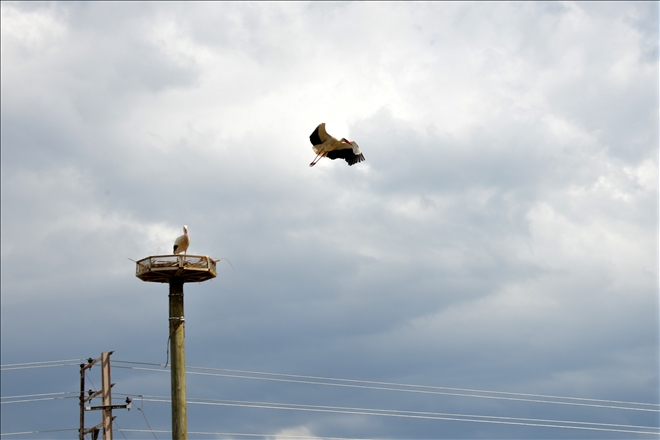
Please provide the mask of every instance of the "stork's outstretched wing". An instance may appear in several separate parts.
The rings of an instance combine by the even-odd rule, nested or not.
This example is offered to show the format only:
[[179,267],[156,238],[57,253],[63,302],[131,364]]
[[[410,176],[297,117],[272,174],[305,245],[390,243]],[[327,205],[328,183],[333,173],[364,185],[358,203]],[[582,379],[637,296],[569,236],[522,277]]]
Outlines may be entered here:
[[363,155],[358,148],[349,148],[344,149],[329,151],[326,157],[333,160],[336,159],[343,159],[351,166],[357,163],[364,161],[365,159]]
[[313,146],[319,145],[323,143],[331,137],[325,130],[325,123],[320,123],[316,128],[310,136],[310,141]]

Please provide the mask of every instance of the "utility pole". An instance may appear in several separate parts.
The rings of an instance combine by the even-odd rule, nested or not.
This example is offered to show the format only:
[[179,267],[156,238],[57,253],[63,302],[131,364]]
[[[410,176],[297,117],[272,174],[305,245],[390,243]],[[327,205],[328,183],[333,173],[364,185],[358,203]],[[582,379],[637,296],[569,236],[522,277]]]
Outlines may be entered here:
[[185,255],[163,255],[148,257],[136,262],[136,276],[143,281],[165,283],[169,283],[169,329],[171,366],[172,440],[187,440],[187,418],[185,364],[185,347],[184,343],[185,329],[183,284],[187,282],[202,282],[216,277],[216,261],[207,256]]
[[111,384],[110,377],[110,356],[113,352],[104,352],[101,357],[102,379],[102,402],[103,426],[104,440],[113,440],[112,429],[112,402],[111,387],[115,384]]
[[171,389],[172,411],[172,431],[173,439],[187,439],[187,433],[186,379],[185,374],[185,351],[184,334],[185,330],[183,280],[177,278],[170,280],[169,287],[169,317],[171,364]]
[[[112,405],[112,395],[111,390],[115,384],[110,381],[110,355],[114,352],[103,352],[99,358],[95,359],[89,358],[87,364],[80,364],[80,419],[79,440],[84,440],[84,436],[91,433],[93,440],[97,440],[101,427],[103,430],[103,440],[113,440],[112,426],[112,422],[116,417],[112,416],[112,409],[131,409],[131,397],[126,397],[126,405]],[[87,398],[85,395],[85,372],[100,361],[101,362],[102,384],[102,389],[95,392],[89,389]],[[92,410],[101,410],[103,417],[102,423],[85,430],[84,413]],[[86,406],[84,404],[99,396],[102,398],[102,406]]]
[[87,364],[81,363],[80,368],[80,417],[79,440],[84,440],[84,436],[89,433],[93,431],[96,427],[86,431],[84,427],[85,423],[84,421],[85,417],[85,403],[93,398],[90,393],[90,396],[86,398],[85,395],[85,372],[89,369],[100,360],[100,358],[94,359],[88,357]]

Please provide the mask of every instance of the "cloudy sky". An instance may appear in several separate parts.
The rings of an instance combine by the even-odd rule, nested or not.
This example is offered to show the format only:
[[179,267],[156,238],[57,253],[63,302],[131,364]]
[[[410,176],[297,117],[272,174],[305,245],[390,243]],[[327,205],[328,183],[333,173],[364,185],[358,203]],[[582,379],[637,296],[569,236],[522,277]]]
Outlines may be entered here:
[[[184,223],[190,228],[190,253],[220,258],[217,279],[185,287],[187,365],[214,375],[188,374],[188,429],[193,438],[586,438],[653,438],[659,427],[658,186],[658,3],[302,3],[2,3],[1,214],[2,434],[79,428],[76,395],[52,394],[56,400],[34,401],[36,394],[77,392],[80,360],[112,350],[115,400],[133,396],[141,410],[117,411],[115,439],[169,438],[169,388],[166,360],[168,331],[167,286],[137,280],[133,260],[169,252]],[[332,135],[358,141],[367,161],[353,166],[325,159],[313,168],[309,134],[323,121]],[[10,364],[66,360],[64,367],[9,369]],[[76,432],[58,431],[3,438],[72,438]],[[93,368],[87,386],[100,388],[100,371]],[[348,379],[333,386],[303,376]],[[87,427],[100,422],[100,413],[87,413]]]

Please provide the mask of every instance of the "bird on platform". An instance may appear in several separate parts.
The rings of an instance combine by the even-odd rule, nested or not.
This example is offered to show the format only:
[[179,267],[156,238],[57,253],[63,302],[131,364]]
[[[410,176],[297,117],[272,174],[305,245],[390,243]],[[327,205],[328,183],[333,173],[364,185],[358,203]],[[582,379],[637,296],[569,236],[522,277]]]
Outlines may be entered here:
[[328,134],[325,129],[325,123],[320,123],[310,136],[310,140],[313,146],[313,150],[317,155],[315,159],[310,163],[310,167],[314,166],[321,158],[326,157],[330,159],[343,159],[351,166],[357,163],[364,161],[365,159],[357,143],[343,138],[339,140]]
[[188,229],[185,224],[183,227],[184,234],[180,236],[175,240],[173,248],[173,254],[180,254],[182,251],[186,256],[188,247],[189,247],[190,241],[188,233]]

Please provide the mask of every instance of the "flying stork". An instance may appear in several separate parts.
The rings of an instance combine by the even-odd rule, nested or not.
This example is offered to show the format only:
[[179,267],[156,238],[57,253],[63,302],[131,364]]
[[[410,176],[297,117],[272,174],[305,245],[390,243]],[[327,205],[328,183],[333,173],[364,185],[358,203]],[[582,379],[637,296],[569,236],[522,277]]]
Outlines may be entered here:
[[188,228],[185,224],[183,227],[184,234],[180,236],[175,240],[173,248],[173,254],[179,254],[183,252],[185,256],[190,243],[188,232]]
[[313,146],[313,150],[317,155],[315,159],[310,163],[310,167],[314,166],[321,158],[326,157],[333,160],[338,158],[343,159],[351,166],[365,160],[357,143],[349,141],[344,138],[338,140],[326,132],[325,127],[325,123],[320,123],[310,136],[310,140]]

